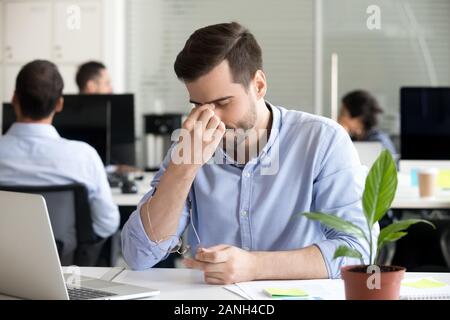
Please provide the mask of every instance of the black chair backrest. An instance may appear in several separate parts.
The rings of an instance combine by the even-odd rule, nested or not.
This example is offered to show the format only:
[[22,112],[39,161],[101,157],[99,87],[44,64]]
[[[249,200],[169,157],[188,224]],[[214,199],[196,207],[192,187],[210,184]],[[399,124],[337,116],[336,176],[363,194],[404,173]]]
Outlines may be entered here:
[[0,190],[25,193],[40,194],[45,198],[53,231],[57,245],[62,265],[67,265],[74,264],[86,266],[91,266],[95,265],[102,245],[94,232],[92,224],[91,212],[86,187],[82,184],[68,184],[70,185],[52,186],[0,186]]

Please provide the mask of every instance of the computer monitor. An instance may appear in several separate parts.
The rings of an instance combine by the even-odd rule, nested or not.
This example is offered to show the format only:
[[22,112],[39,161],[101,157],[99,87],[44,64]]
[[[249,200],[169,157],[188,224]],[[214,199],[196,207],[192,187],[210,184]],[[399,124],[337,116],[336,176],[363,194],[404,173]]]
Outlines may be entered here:
[[450,160],[450,88],[446,87],[406,87],[401,89],[401,159],[414,160]]
[[[56,114],[54,119],[53,124],[61,136],[68,139],[83,141],[89,144],[96,149],[105,165],[114,164],[120,164],[135,165],[134,97],[132,94],[121,94],[117,95],[64,95],[64,107],[61,113]],[[3,105],[3,111],[2,134],[6,132],[15,120],[15,116],[12,106],[7,103]]]

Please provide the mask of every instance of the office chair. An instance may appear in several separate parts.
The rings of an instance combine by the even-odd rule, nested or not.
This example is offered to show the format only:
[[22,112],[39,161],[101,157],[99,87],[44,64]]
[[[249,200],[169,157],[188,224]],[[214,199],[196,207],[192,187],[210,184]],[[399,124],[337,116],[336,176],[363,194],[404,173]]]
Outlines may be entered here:
[[420,218],[425,219],[435,224],[436,230],[426,224],[416,224],[408,228],[408,235],[396,242],[397,249],[396,254],[393,260],[393,264],[406,267],[409,272],[450,272],[450,266],[448,230],[450,229],[450,220],[444,213],[439,210],[421,210],[419,214],[411,212],[404,218]]
[[[96,266],[103,246],[107,239],[101,239],[95,234],[93,230],[90,206],[88,200],[88,195],[85,186],[81,184],[71,184],[59,186],[0,186],[0,190],[17,192],[38,194],[42,195],[45,199],[60,259],[62,265]],[[20,241],[20,235],[18,235],[18,241]]]
[[450,270],[450,229],[448,228],[442,232],[440,240],[440,243],[443,256],[449,270]]

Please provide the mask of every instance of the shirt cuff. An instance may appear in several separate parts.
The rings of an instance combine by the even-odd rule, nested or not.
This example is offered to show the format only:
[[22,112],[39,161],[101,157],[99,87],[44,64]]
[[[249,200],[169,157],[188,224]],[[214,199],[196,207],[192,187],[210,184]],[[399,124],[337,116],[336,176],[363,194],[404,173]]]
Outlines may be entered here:
[[322,254],[328,274],[328,278],[332,279],[336,279],[340,278],[341,274],[341,268],[345,265],[353,264],[357,265],[360,264],[360,260],[351,258],[344,257],[336,258],[338,259],[333,259],[335,251],[342,243],[342,241],[336,240],[325,240],[315,244],[320,250]]
[[170,250],[175,244],[176,239],[170,239],[158,243],[149,239],[143,225],[140,214],[140,209],[147,199],[151,197],[151,192],[149,192],[148,196],[144,197],[143,199],[139,204],[136,210],[132,213],[122,231],[122,244],[125,261],[134,269],[146,269],[151,267],[160,261],[168,257],[170,253]]

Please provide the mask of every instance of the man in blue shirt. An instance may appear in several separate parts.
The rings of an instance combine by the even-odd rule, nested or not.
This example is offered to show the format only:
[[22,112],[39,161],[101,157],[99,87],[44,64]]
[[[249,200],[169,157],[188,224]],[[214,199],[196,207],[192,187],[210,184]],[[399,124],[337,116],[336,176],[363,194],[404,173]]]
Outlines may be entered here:
[[74,183],[83,183],[87,188],[93,222],[93,230],[100,238],[105,238],[111,235],[119,228],[119,214],[117,206],[112,202],[112,197],[103,164],[95,149],[83,142],[73,141],[61,138],[51,123],[55,114],[63,110],[63,80],[55,65],[48,61],[36,60],[25,65],[18,74],[13,101],[13,105],[17,120],[0,140],[0,185],[38,186],[57,185],[62,185]]
[[151,188],[141,201],[122,231],[122,243],[125,260],[134,269],[150,268],[177,248],[184,230],[188,228],[187,238],[193,257],[184,260],[185,266],[202,270],[207,283],[220,284],[263,279],[302,279],[339,277],[341,266],[359,261],[346,258],[333,259],[334,249],[343,244],[361,250],[367,263],[369,248],[357,238],[327,228],[298,214],[303,212],[320,211],[339,216],[367,230],[361,203],[365,174],[349,136],[341,126],[328,119],[272,105],[264,99],[267,89],[267,83],[262,67],[261,49],[251,33],[238,23],[227,23],[205,27],[192,34],[175,60],[175,73],[185,83],[194,107],[183,125],[179,140],[169,152],[151,184]]

